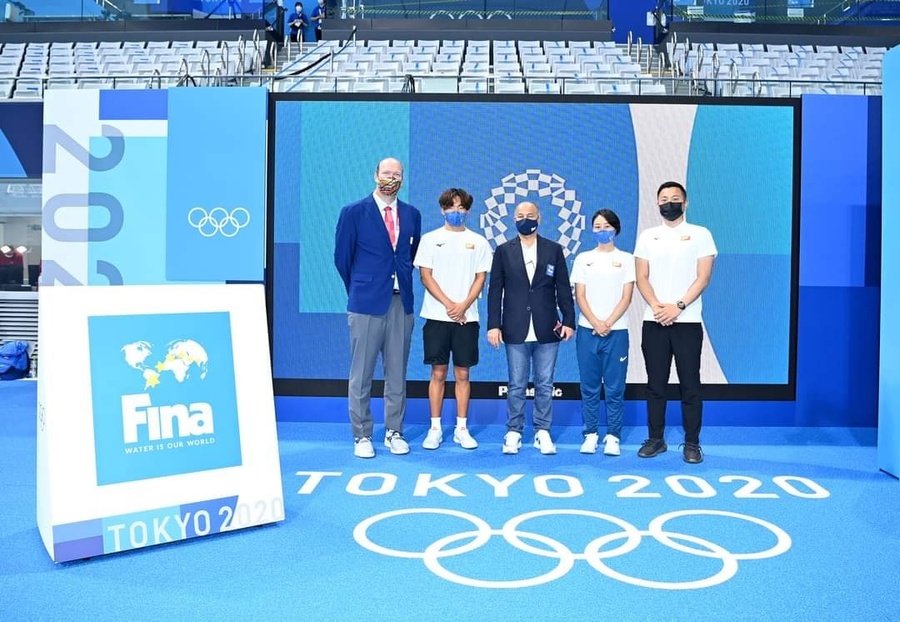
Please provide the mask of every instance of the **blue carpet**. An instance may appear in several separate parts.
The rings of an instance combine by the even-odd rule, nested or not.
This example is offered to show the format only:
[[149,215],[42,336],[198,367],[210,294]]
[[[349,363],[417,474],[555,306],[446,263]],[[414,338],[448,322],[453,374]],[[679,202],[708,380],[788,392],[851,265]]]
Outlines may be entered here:
[[289,423],[278,424],[287,520],[280,524],[55,566],[44,552],[35,524],[35,382],[0,383],[0,620],[298,619],[313,620],[373,619],[578,620],[584,619],[873,620],[900,619],[895,600],[900,584],[900,483],[877,470],[874,429],[705,428],[703,436],[706,462],[692,467],[682,462],[674,440],[668,453],[646,461],[634,455],[645,430],[626,429],[621,458],[580,455],[578,428],[555,429],[560,453],[543,457],[527,444],[517,457],[500,454],[502,427],[473,427],[482,447],[466,452],[448,441],[435,453],[421,450],[422,425],[406,430],[414,448],[409,456],[392,456],[378,444],[375,460],[353,459],[346,425]]

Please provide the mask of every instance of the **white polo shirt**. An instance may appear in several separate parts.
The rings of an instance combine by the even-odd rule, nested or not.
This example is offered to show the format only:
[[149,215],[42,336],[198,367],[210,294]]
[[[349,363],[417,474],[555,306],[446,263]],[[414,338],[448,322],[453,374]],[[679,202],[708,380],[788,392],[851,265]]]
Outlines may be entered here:
[[[608,253],[595,249],[583,252],[576,256],[571,275],[571,282],[585,286],[585,297],[592,313],[600,320],[606,320],[620,302],[624,286],[635,281],[635,271],[634,259],[631,254],[616,248]],[[627,314],[623,314],[612,326],[610,330],[628,330]],[[578,323],[581,327],[592,328],[590,323],[580,312]]]
[[[659,301],[663,303],[674,303],[681,299],[697,277],[697,261],[702,257],[717,256],[717,250],[711,234],[707,228],[683,221],[677,227],[662,225],[644,230],[639,236],[634,252],[634,257],[647,260],[649,264],[649,281]],[[677,323],[698,323],[702,321],[702,296],[686,307],[676,319]],[[648,305],[644,313],[644,321],[654,321],[653,309]]]
[[[490,271],[492,260],[492,252],[488,241],[482,236],[470,230],[454,231],[442,227],[422,235],[414,264],[415,268],[431,268],[433,277],[443,292],[452,300],[459,302],[465,299],[478,273],[486,273]],[[420,317],[427,319],[450,322],[446,309],[426,288]],[[466,322],[477,322],[479,317],[477,304],[473,303],[466,312]]]

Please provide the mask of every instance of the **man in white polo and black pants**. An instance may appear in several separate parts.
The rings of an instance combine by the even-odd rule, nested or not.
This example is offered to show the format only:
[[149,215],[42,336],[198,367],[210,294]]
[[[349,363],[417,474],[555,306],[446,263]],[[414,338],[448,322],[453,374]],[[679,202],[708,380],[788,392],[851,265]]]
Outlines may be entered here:
[[642,231],[634,251],[636,266],[636,285],[647,304],[642,329],[642,348],[647,374],[648,437],[638,452],[638,457],[651,458],[667,450],[664,436],[667,388],[673,355],[680,384],[684,435],[683,458],[686,463],[698,463],[704,461],[699,439],[702,422],[702,404],[700,369],[703,336],[701,295],[710,282],[713,264],[717,251],[712,235],[705,227],[686,223],[687,193],[683,185],[669,180],[659,187],[657,197],[664,224]]
[[423,442],[423,449],[436,450],[443,442],[441,415],[450,360],[452,354],[457,416],[452,440],[466,450],[479,447],[466,425],[470,395],[469,371],[479,362],[479,315],[476,301],[482,292],[492,259],[491,247],[484,237],[466,228],[466,218],[473,203],[473,197],[463,189],[451,188],[441,194],[438,201],[444,222],[443,226],[423,235],[413,264],[420,269],[421,279],[426,291],[420,315],[426,320],[423,330],[424,363],[431,366],[429,393],[431,426]]

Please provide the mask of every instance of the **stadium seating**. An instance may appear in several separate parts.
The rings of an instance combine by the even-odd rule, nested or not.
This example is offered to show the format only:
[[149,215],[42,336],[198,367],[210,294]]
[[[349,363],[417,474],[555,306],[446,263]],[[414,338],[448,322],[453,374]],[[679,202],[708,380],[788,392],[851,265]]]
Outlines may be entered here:
[[41,99],[46,89],[99,88],[134,89],[165,88],[179,84],[202,85],[266,84],[278,92],[400,92],[412,77],[417,90],[427,92],[564,94],[569,95],[696,95],[794,97],[807,93],[880,93],[883,48],[795,45],[680,43],[668,45],[668,59],[652,53],[650,46],[626,45],[605,41],[472,40],[328,41],[284,48],[276,59],[276,72],[261,72],[263,42],[243,39],[228,41],[72,42],[0,44],[0,99]]

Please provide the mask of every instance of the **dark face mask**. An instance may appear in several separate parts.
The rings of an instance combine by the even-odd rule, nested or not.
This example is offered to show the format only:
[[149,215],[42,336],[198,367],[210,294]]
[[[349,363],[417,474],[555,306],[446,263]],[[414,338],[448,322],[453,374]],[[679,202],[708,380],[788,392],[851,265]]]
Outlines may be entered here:
[[535,219],[523,218],[525,219],[515,221],[515,225],[519,233],[525,236],[528,236],[532,234],[537,230],[538,226],[538,221]]
[[676,220],[684,214],[683,203],[679,202],[668,202],[659,206],[660,213],[663,218],[671,222]]

